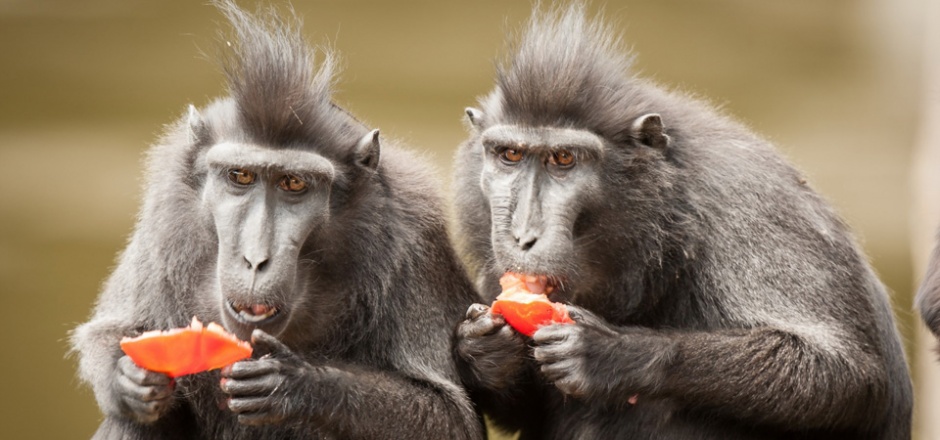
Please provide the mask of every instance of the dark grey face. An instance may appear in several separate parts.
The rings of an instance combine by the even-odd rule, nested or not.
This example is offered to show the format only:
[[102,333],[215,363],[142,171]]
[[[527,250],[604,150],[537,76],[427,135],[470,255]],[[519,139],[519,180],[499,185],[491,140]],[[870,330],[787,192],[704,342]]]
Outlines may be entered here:
[[211,147],[206,156],[209,172],[203,202],[212,216],[218,237],[217,280],[220,313],[225,328],[246,340],[253,329],[259,328],[277,337],[286,327],[292,314],[304,300],[304,279],[297,270],[301,249],[311,233],[328,221],[330,189],[335,170],[330,161],[314,153],[290,150],[275,150],[247,144],[223,143]]
[[481,185],[484,196],[488,198],[492,217],[492,243],[497,269],[547,277],[556,280],[566,280],[576,272],[580,263],[574,256],[578,254],[579,239],[575,231],[575,223],[581,215],[599,202],[600,184],[598,167],[604,152],[604,144],[597,136],[587,131],[556,128],[531,128],[502,125],[486,128],[481,135],[483,162]]

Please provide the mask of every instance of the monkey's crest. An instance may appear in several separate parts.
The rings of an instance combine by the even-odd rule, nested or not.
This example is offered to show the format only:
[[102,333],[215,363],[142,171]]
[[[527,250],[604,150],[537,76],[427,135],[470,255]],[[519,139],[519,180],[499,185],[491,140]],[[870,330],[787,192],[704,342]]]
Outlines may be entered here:
[[260,8],[255,15],[240,10],[231,0],[214,0],[215,4],[232,24],[232,38],[222,35],[224,46],[220,58],[230,94],[235,103],[241,121],[249,135],[259,142],[277,145],[314,141],[321,146],[349,144],[347,135],[363,135],[366,131],[352,133],[349,125],[350,115],[331,102],[335,57],[329,49],[323,49],[324,56],[317,69],[314,61],[316,50],[307,44],[301,33],[301,19],[291,10],[285,17],[279,15],[274,7]]
[[632,87],[634,80],[630,72],[633,57],[621,50],[622,42],[618,35],[599,18],[588,19],[584,3],[574,2],[568,5],[535,12],[522,34],[511,48],[513,53],[497,68],[497,87],[481,104],[491,123],[497,122],[533,126],[572,126],[588,129],[612,140],[619,140],[626,129],[625,122],[639,115],[630,109],[634,92]]

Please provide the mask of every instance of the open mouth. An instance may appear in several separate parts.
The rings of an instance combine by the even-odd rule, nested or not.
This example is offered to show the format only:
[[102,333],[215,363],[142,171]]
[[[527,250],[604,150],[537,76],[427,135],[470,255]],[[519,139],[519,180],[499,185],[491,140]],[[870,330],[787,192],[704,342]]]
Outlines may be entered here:
[[533,275],[527,274],[522,278],[529,292],[537,294],[550,294],[555,288],[551,278],[544,275]]
[[507,275],[511,274],[516,283],[522,283],[529,293],[549,295],[556,290],[559,282],[558,278],[551,276],[508,272]]
[[276,318],[280,314],[280,310],[277,306],[262,304],[243,304],[231,302],[227,302],[229,308],[233,316],[244,323],[257,325],[258,324],[268,322]]

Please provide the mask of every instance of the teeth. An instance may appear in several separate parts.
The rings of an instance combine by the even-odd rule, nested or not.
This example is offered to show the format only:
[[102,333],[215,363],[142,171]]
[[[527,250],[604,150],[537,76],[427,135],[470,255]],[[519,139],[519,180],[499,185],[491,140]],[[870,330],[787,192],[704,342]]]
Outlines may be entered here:
[[269,318],[276,314],[279,310],[275,307],[257,304],[254,305],[246,306],[239,305],[234,307],[240,317],[247,322],[259,322]]
[[548,277],[544,276],[526,275],[524,280],[526,285],[527,290],[532,293],[540,294],[547,293],[551,292],[551,287],[548,282]]
[[541,275],[526,273],[508,271],[499,280],[501,286],[504,292],[511,290],[518,290],[523,289],[529,293],[549,295],[558,288],[554,283],[558,282],[554,277],[547,275]]

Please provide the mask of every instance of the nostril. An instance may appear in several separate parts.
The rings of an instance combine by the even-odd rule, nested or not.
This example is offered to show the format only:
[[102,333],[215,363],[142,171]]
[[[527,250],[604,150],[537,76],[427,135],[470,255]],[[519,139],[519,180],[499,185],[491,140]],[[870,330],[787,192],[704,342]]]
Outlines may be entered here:
[[248,270],[255,270],[259,272],[264,270],[269,263],[269,259],[264,259],[255,265],[248,257],[242,257],[246,263]]
[[530,237],[523,240],[519,240],[520,247],[523,251],[527,251],[531,249],[533,247],[537,240],[538,239],[534,237]]

